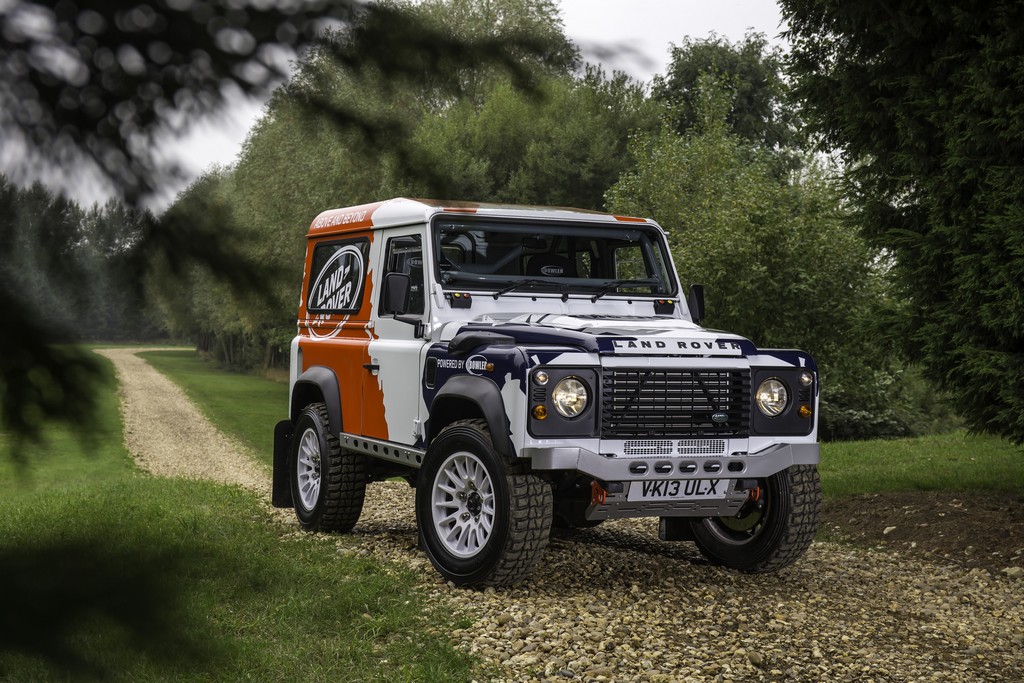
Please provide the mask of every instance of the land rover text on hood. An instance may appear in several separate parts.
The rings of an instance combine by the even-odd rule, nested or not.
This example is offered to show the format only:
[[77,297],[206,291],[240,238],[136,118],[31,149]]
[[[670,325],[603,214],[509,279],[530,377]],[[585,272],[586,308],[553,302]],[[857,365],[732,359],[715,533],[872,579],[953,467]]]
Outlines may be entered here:
[[302,529],[347,532],[359,521],[367,483],[400,476],[415,487],[415,507],[421,545],[440,574],[457,584],[509,585],[525,577],[542,557],[552,526],[587,527],[615,518],[659,517],[662,541],[693,541],[710,562],[746,572],[772,572],[793,563],[806,551],[816,531],[821,495],[817,466],[818,371],[811,356],[798,350],[760,349],[743,337],[702,327],[703,293],[698,285],[682,291],[662,229],[654,221],[569,209],[396,199],[326,212],[316,217],[309,230],[296,337],[291,344],[289,416],[275,430],[273,503],[294,509]]

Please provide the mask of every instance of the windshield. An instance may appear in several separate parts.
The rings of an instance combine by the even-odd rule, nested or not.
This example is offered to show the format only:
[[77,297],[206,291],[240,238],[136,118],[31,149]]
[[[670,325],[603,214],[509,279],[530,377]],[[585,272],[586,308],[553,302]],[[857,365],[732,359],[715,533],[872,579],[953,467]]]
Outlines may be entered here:
[[660,233],[656,228],[647,226],[573,225],[550,223],[487,221],[459,218],[442,218],[434,224],[434,246],[439,279],[446,287],[494,290],[496,296],[514,291],[535,290],[557,292],[566,295],[570,292],[591,294],[594,300],[602,296],[620,294],[660,296],[673,296],[676,291],[675,283],[667,266],[669,262]]

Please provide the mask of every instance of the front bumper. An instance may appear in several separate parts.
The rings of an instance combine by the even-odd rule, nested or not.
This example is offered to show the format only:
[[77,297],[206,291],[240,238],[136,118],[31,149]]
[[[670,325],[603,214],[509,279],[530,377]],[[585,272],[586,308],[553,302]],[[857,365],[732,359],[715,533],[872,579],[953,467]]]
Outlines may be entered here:
[[672,456],[626,457],[606,456],[581,447],[525,448],[521,455],[530,459],[534,470],[574,470],[598,480],[627,482],[660,479],[670,480],[694,478],[765,478],[794,465],[817,465],[820,460],[819,443],[801,444],[777,444],[758,452],[707,457]]
[[[584,511],[585,518],[591,520],[644,517],[698,517],[735,516],[748,499],[751,480],[769,477],[794,465],[816,465],[820,459],[818,443],[802,444],[777,444],[755,453],[739,453],[717,456],[685,456],[619,457],[602,455],[582,447],[563,447],[524,449],[523,456],[531,458],[533,470],[573,471],[598,481],[608,489],[599,497],[594,497]],[[725,480],[726,496],[718,498],[690,499],[630,500],[630,490],[648,482],[665,481],[709,480]]]

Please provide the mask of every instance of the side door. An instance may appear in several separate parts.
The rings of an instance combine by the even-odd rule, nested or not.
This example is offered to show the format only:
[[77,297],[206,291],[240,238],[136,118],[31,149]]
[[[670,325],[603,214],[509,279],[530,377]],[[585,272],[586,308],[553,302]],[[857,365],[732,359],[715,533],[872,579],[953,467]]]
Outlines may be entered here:
[[370,362],[366,365],[363,380],[363,395],[382,395],[383,415],[376,416],[364,412],[362,435],[408,445],[416,445],[421,437],[420,425],[424,415],[422,379],[422,357],[427,341],[417,335],[417,326],[397,320],[391,315],[381,315],[384,275],[395,272],[409,274],[411,281],[410,305],[405,316],[426,323],[429,318],[429,299],[425,282],[426,258],[424,247],[425,229],[420,226],[382,231],[376,236],[381,245],[371,316]]
[[312,240],[307,251],[306,277],[304,281],[298,323],[300,340],[299,344],[300,372],[315,366],[323,366],[332,370],[338,378],[341,407],[341,425],[333,425],[344,432],[359,433],[364,410],[373,410],[372,401],[363,395],[362,379],[364,365],[369,362],[368,348],[370,341],[367,331],[371,313],[370,265],[373,257],[372,243],[375,236],[371,231]]

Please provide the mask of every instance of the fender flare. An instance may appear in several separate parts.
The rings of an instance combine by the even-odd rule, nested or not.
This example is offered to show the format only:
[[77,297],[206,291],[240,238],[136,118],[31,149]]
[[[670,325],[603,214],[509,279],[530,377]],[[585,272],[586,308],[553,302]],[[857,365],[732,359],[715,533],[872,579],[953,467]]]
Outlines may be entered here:
[[290,410],[290,417],[293,425],[297,419],[299,412],[307,405],[322,400],[326,405],[328,414],[330,430],[335,437],[339,437],[342,430],[342,418],[339,382],[335,373],[331,369],[324,366],[312,366],[300,375],[293,386]]
[[475,405],[486,421],[491,434],[493,445],[497,452],[510,458],[514,457],[510,434],[510,429],[502,395],[495,383],[487,379],[470,375],[458,375],[448,380],[435,396],[430,409],[430,419],[427,424],[428,447],[444,426],[451,423],[461,411],[455,409],[459,403],[470,403]]

